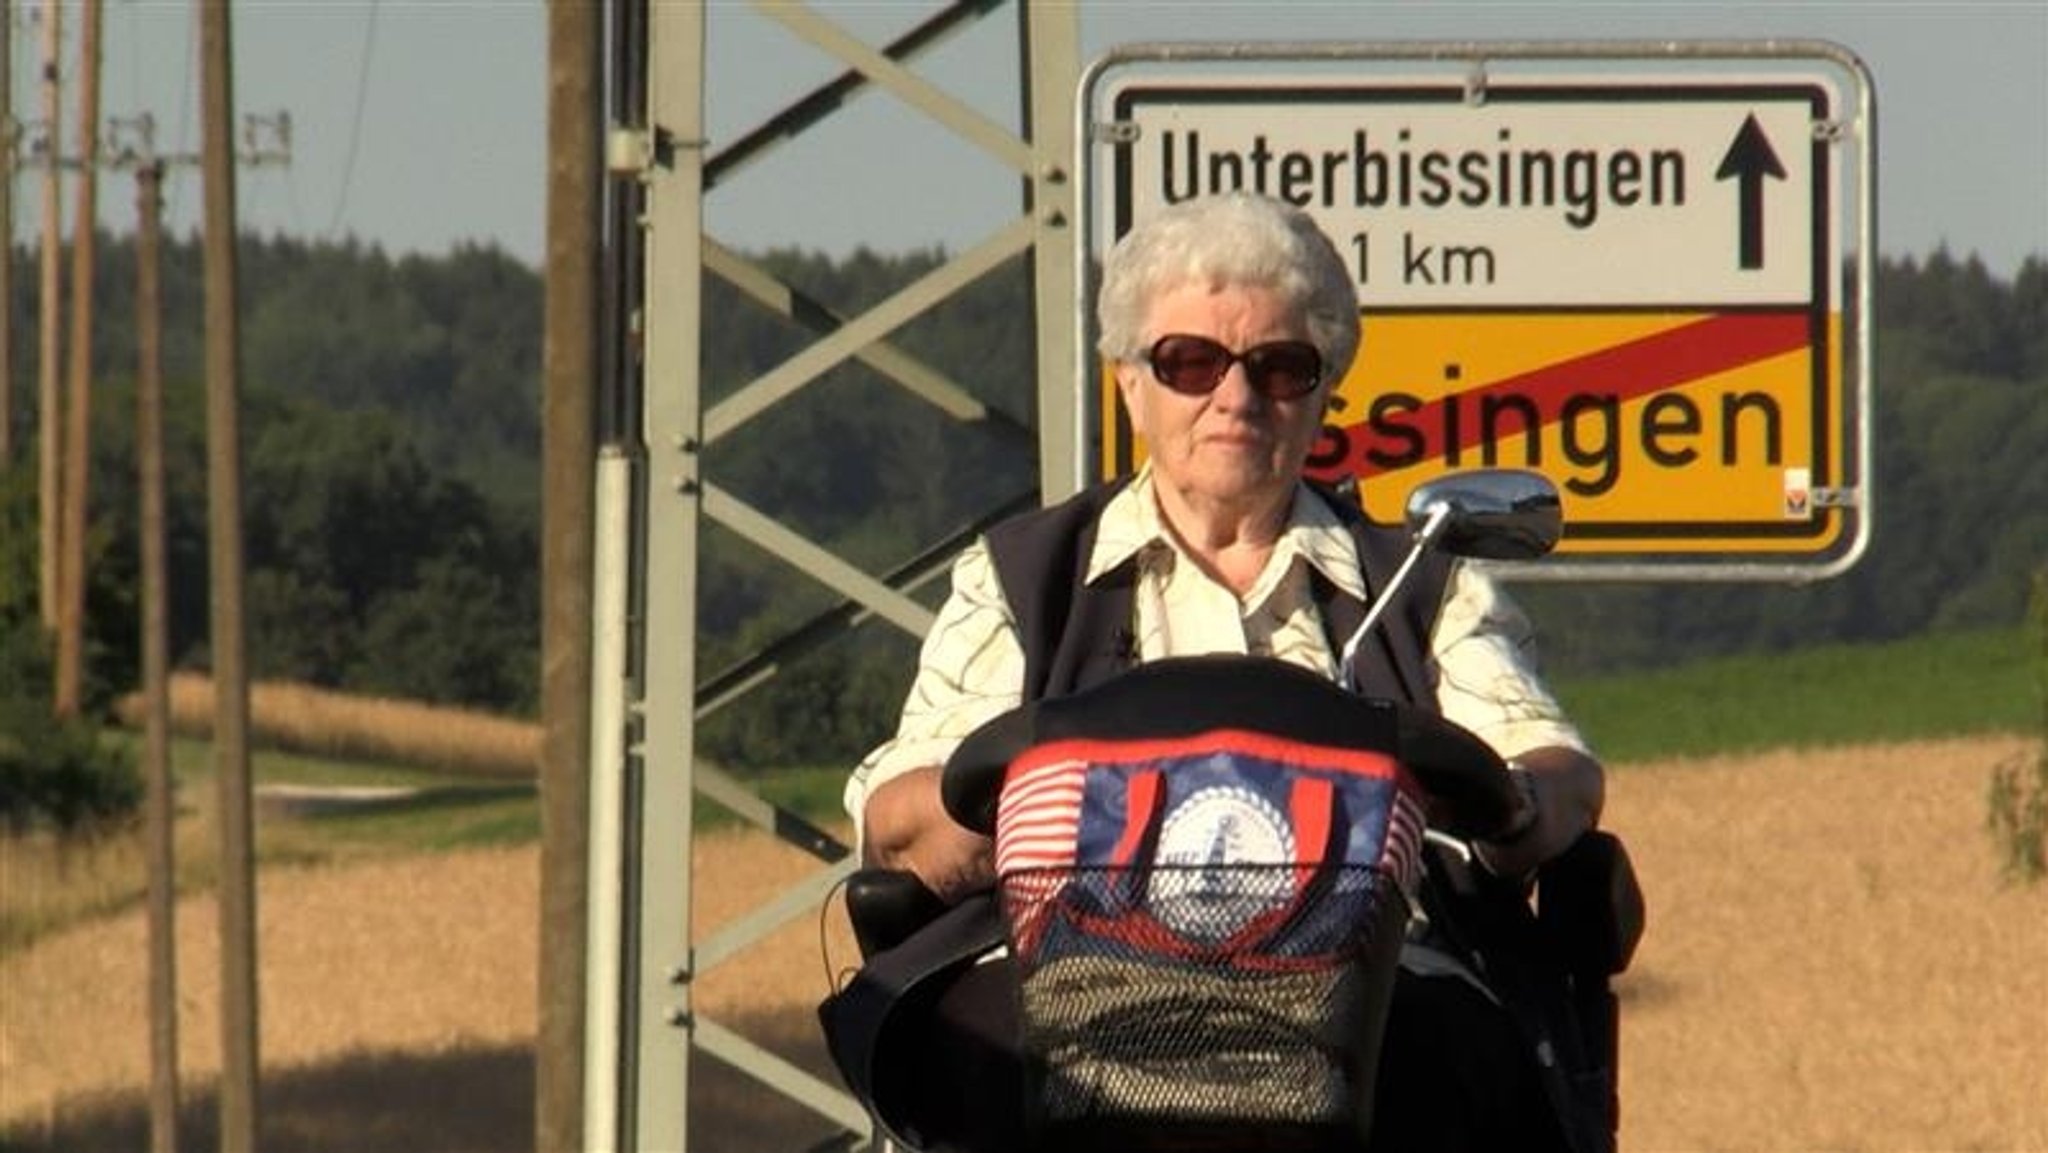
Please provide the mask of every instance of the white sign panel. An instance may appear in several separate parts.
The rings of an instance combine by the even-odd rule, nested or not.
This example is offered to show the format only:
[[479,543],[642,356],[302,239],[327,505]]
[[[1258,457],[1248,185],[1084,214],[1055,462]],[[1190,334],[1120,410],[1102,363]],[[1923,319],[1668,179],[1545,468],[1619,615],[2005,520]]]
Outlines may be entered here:
[[1229,105],[1210,102],[1223,88],[1136,89],[1120,116],[1137,134],[1129,153],[1131,210],[1137,213],[1203,193],[1240,188],[1263,191],[1312,209],[1334,238],[1349,242],[1362,288],[1377,305],[1570,305],[1590,303],[1783,304],[1810,300],[1815,246],[1813,143],[1817,110],[1834,103],[1820,87],[1779,82],[1770,85],[1658,86],[1524,86],[1488,92],[1485,104],[1467,105],[1455,89],[1406,87],[1262,87],[1258,97],[1236,89]]

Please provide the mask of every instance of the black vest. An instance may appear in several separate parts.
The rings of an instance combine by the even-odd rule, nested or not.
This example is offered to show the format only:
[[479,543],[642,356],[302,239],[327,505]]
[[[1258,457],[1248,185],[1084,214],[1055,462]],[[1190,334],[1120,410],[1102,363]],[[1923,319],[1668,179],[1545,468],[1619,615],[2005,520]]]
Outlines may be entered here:
[[[987,540],[998,578],[1017,625],[1025,656],[1024,701],[1090,688],[1137,663],[1133,597],[1136,562],[1130,559],[1091,585],[1084,581],[1102,510],[1129,480],[1091,488],[1060,504],[1019,516],[989,529]],[[1427,666],[1430,635],[1450,573],[1451,559],[1433,552],[1419,562],[1399,602],[1382,615],[1373,637],[1361,649],[1358,669],[1363,694],[1437,710]],[[1356,542],[1369,597],[1397,570],[1409,546],[1403,534],[1371,524],[1352,501],[1310,486],[1335,511]],[[1366,606],[1311,569],[1313,594],[1334,654],[1364,618]]]

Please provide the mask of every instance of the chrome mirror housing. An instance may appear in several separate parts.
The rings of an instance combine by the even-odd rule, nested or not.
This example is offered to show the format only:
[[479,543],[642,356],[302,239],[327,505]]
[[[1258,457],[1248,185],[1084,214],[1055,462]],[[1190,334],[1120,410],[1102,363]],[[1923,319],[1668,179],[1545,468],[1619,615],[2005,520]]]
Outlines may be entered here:
[[1450,474],[1421,484],[1410,493],[1405,512],[1407,527],[1416,540],[1457,556],[1490,560],[1533,560],[1554,549],[1562,534],[1561,498],[1554,484],[1542,474],[1526,470],[1483,469]]

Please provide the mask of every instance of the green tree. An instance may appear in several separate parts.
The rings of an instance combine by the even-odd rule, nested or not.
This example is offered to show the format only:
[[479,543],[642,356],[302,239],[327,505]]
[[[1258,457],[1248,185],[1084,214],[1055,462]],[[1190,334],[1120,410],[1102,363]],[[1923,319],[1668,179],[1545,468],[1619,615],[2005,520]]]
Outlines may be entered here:
[[53,674],[49,638],[41,626],[36,599],[36,534],[32,531],[35,507],[31,468],[19,465],[0,472],[0,561],[0,823],[18,829],[43,821],[66,831],[125,818],[137,809],[143,792],[133,759],[102,738],[95,723],[83,715],[58,720],[50,715]]
[[364,620],[361,643],[355,649],[347,683],[386,695],[447,702],[481,702],[521,708],[532,707],[537,692],[537,664],[534,657],[536,603],[526,587],[516,587],[483,568],[444,554],[422,562],[411,585],[382,595]]

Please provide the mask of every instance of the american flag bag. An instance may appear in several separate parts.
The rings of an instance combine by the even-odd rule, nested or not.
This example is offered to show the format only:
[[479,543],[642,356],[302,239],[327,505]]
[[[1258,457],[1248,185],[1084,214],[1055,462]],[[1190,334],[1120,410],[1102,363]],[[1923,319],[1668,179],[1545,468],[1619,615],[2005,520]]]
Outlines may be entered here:
[[1321,745],[1250,729],[1219,728],[1182,736],[1112,740],[1065,739],[1034,746],[1011,763],[998,805],[995,863],[1004,888],[1013,946],[1027,962],[1071,953],[1127,948],[1160,960],[1278,971],[1322,964],[1368,921],[1376,900],[1407,900],[1415,883],[1424,818],[1415,790],[1389,753]]
[[1021,984],[1022,1048],[1033,1080],[1028,1096],[1039,1126],[1058,1128],[1073,1149],[1091,1126],[1256,1123],[1353,1131],[1377,1064],[1377,1032],[1365,1023],[1384,1011],[1419,872],[1427,800],[1410,760],[1421,751],[1432,790],[1500,770],[1478,739],[1417,710],[1354,696],[1309,671],[1267,659],[1215,655],[1150,662],[1085,692],[1034,703],[992,722],[960,748],[947,772],[947,807],[968,824],[993,833],[1002,912]]

